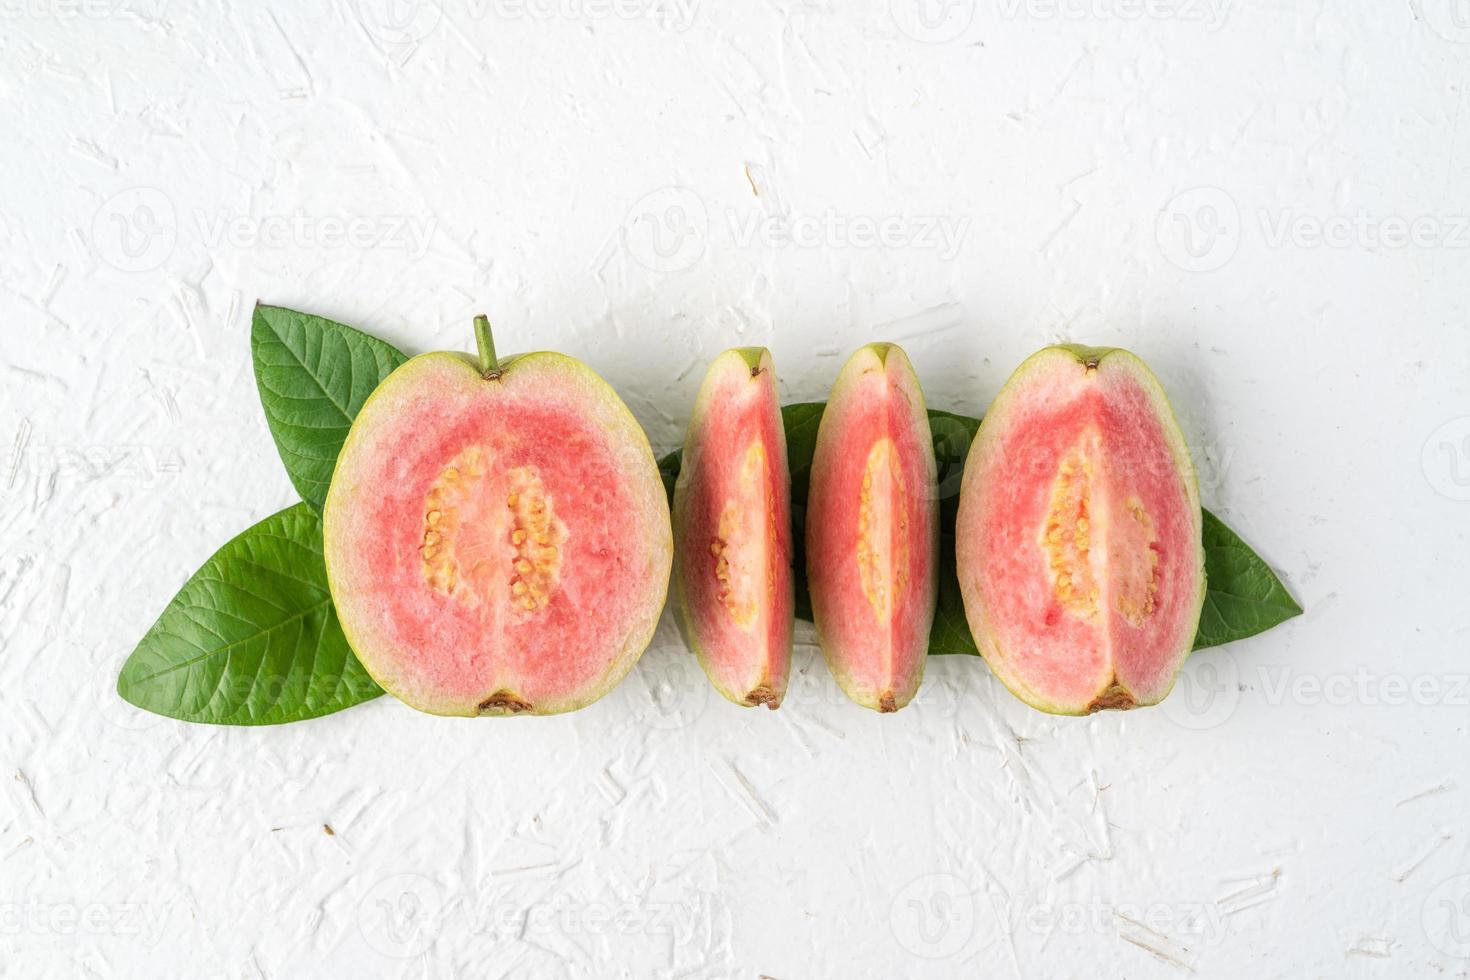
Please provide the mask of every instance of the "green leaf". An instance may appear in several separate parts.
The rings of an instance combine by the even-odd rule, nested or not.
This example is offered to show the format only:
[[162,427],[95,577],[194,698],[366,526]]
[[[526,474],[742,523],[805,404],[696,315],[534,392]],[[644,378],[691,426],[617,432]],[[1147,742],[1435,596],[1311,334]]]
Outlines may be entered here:
[[185,721],[234,725],[278,724],[322,716],[379,696],[382,692],[353,655],[337,619],[326,581],[320,519],[304,504],[296,504],[251,527],[223,546],[188,580],[125,663],[118,680],[118,695],[141,709]]
[[788,461],[791,479],[793,533],[794,587],[795,616],[808,621],[812,620],[811,602],[805,574],[805,516],[808,497],[811,464],[814,456],[817,433],[825,407],[825,403],[796,403],[782,408],[783,427],[786,433]]
[[1205,551],[1207,589],[1194,649],[1203,649],[1261,633],[1303,612],[1302,608],[1290,595],[1272,569],[1215,515],[1206,510],[1203,514],[1203,539]]
[[354,417],[381,380],[408,358],[394,347],[365,333],[327,319],[279,307],[257,306],[253,318],[251,345],[254,368],[262,403],[277,448],[295,489],[318,514],[324,502],[336,460]]
[[[1203,538],[1206,555],[1207,592],[1195,650],[1259,634],[1302,611],[1267,564],[1207,509],[1203,514]],[[965,459],[981,421],[975,418],[932,409],[928,411],[936,458],[941,518],[940,571],[936,614],[930,638],[929,654],[979,654],[966,619],[956,571],[954,530]],[[816,433],[824,408],[824,403],[796,403],[782,408],[791,473],[796,605],[796,617],[811,621],[811,608],[805,573],[804,540],[805,511]],[[678,450],[658,462],[670,498],[681,460]]]
[[930,654],[979,654],[966,619],[956,570],[955,531],[960,488],[968,452],[979,425],[979,419],[931,409],[928,416],[935,450],[940,508],[940,569],[935,619],[930,634]]

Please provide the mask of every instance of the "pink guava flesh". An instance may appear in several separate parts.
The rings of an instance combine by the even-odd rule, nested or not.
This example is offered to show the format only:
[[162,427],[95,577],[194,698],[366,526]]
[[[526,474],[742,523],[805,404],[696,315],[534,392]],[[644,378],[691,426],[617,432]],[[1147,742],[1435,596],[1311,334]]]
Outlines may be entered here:
[[821,420],[813,460],[806,518],[807,572],[814,616],[823,652],[838,683],[855,702],[882,711],[895,711],[910,701],[921,682],[937,595],[938,517],[937,473],[924,399],[911,365],[900,348],[885,343],[863,347],[849,360],[838,377]]
[[727,351],[713,362],[702,385],[690,424],[673,504],[676,564],[675,581],[687,634],[715,688],[739,705],[778,707],[787,687],[794,615],[789,477],[785,442],[771,357],[763,348]]
[[987,413],[967,461],[957,522],[957,567],[967,615],[978,645],[999,678],[1025,701],[1045,710],[1072,715],[1155,703],[1166,695],[1196,632],[1204,585],[1200,508],[1195,477],[1185,443],[1160,386],[1144,364],[1126,351],[1057,347],[1039,352],[1020,367]]
[[417,708],[439,714],[551,713],[580,707],[605,693],[627,672],[652,636],[668,580],[672,543],[663,493],[647,439],[612,390],[580,362],[559,355],[533,354],[509,362],[501,376],[489,381],[459,355],[431,354],[412,360],[384,382],[361,411],[340,456],[325,510],[326,555],[333,596],[349,639],[363,664],[385,689]]

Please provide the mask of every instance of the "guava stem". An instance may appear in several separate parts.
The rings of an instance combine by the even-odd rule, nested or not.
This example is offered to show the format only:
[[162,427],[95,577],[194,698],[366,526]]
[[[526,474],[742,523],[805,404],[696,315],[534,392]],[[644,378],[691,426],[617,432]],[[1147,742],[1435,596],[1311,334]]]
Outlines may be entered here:
[[500,376],[491,327],[486,315],[481,314],[474,317],[474,330],[478,349],[479,367],[482,376],[489,380]]

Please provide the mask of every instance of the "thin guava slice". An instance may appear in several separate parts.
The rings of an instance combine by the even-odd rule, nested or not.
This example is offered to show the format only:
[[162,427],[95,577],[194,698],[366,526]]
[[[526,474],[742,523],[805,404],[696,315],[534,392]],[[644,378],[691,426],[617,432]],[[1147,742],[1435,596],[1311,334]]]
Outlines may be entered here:
[[794,626],[794,587],[789,475],[785,440],[772,357],[766,348],[736,348],[724,352],[712,362],[702,382],[687,432],[681,467],[674,489],[675,587],[685,632],[713,686],[728,699],[740,705],[778,708],[787,688]]
[[881,712],[893,712],[910,702],[921,682],[936,605],[939,537],[936,461],[922,392],[910,361],[899,346],[877,342],[860,348],[846,363],[835,382],[820,423],[813,456],[806,517],[806,566],[814,620],[823,652],[836,681],[853,701]]
[[439,351],[410,359],[381,383],[357,414],[338,460],[324,508],[325,558],[331,592],[347,638],[366,669],[383,688],[419,711],[456,716],[558,713],[583,707],[606,693],[627,674],[653,636],[666,594],[673,556],[667,501],[646,435],[613,389],[582,362],[562,354],[541,351],[497,360],[486,321],[478,318],[479,357]]
[[1205,588],[1200,505],[1195,472],[1185,440],[1158,380],[1138,357],[1125,350],[1067,345],[1044,348],[1017,368],[986,414],[967,458],[957,518],[957,570],[967,618],[979,649],[998,678],[1021,699],[1045,712],[1074,715],[1158,703],[1168,692],[1196,634]]

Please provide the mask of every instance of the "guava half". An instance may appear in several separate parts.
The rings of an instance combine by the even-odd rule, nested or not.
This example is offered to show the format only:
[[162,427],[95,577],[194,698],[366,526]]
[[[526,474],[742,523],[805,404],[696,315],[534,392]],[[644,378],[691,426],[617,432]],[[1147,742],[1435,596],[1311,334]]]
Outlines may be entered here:
[[414,708],[440,715],[550,714],[585,707],[624,678],[654,634],[669,582],[673,543],[666,499],[646,435],[613,389],[588,367],[572,357],[541,351],[497,360],[485,318],[476,318],[480,357],[442,351],[413,357],[382,382],[357,414],[338,460],[324,507],[325,560],[331,592],[346,636],[365,668],[383,688]]
[[785,440],[771,355],[764,347],[727,350],[713,361],[701,385],[687,433],[680,472],[674,489],[675,585],[686,633],[712,683],[727,698],[740,705],[778,707],[787,689],[794,619],[790,486]]
[[819,426],[812,463],[806,518],[806,566],[814,620],[824,655],[842,690],[857,703],[886,713],[909,703],[921,682],[936,605],[939,535],[937,472],[927,413],[917,377],[901,347],[877,342],[859,349],[846,363],[835,382]]
[[969,627],[992,670],[1019,698],[1046,712],[1075,715],[1158,703],[1167,693],[1195,638],[1205,590],[1200,504],[1194,468],[1184,439],[1159,382],[1139,358],[1122,349],[1057,346],[1038,351],[1017,369],[986,413],[967,460],[957,518],[957,571]]

